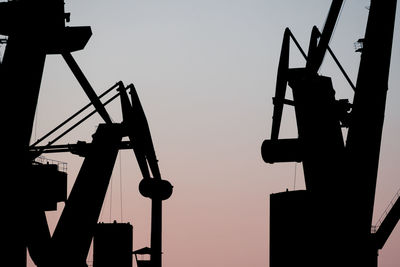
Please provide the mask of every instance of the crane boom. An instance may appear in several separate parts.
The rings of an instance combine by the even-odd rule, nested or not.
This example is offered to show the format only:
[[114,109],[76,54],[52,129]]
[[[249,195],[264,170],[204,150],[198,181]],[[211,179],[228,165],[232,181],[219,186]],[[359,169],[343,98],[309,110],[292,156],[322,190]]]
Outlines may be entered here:
[[[133,145],[133,149],[143,176],[143,180],[139,183],[139,191],[143,196],[151,198],[151,257],[150,261],[152,266],[157,267],[162,267],[162,201],[168,199],[172,193],[172,185],[166,180],[162,180],[151,136],[150,129],[145,114],[134,85],[130,84],[127,88],[130,88],[131,98],[131,104],[127,96],[126,89],[122,88],[120,90],[122,111],[123,113],[123,123],[126,127],[129,138]],[[149,168],[150,168],[153,178],[150,178],[150,173]],[[133,128],[137,125],[137,129]]]
[[333,0],[321,35],[318,43],[315,49],[312,53],[308,55],[309,57],[306,67],[312,72],[317,73],[323,61],[325,55],[335,27],[341,9],[343,4],[343,0]]

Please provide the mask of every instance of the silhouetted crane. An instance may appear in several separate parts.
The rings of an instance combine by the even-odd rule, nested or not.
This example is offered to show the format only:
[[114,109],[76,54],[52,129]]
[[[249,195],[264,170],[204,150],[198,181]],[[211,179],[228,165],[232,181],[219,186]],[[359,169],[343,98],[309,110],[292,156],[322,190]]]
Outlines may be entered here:
[[[87,266],[86,261],[93,237],[96,235],[96,249],[110,249],[104,253],[97,253],[95,266],[106,266],[109,262],[106,253],[115,257],[112,262],[121,267],[128,267],[132,265],[132,226],[124,224],[98,225],[98,220],[119,149],[133,149],[143,177],[138,189],[142,195],[152,200],[150,261],[146,265],[154,267],[161,267],[162,201],[168,199],[172,193],[172,185],[161,177],[147,119],[133,84],[126,87],[120,81],[98,97],[70,52],[83,49],[91,36],[91,27],[66,27],[65,21],[69,22],[69,14],[64,12],[64,0],[20,0],[0,3],[0,34],[8,36],[5,52],[0,67],[0,78],[3,87],[4,99],[12,105],[2,105],[2,114],[13,114],[5,117],[2,136],[5,144],[4,151],[8,156],[2,163],[4,183],[3,190],[9,193],[2,201],[5,205],[4,213],[12,220],[8,221],[2,231],[2,237],[5,243],[3,261],[15,266],[26,266],[26,249],[28,248],[33,262],[40,267],[59,266],[72,267]],[[36,142],[29,146],[46,54],[61,54],[91,102]],[[44,164],[35,160],[40,154],[69,151],[85,158],[69,196],[67,197],[66,173],[55,164]],[[95,113],[98,113],[104,121],[97,129],[91,143],[79,142],[74,145],[52,145],[58,140]],[[44,146],[37,145],[86,110],[89,106],[94,106],[95,110]],[[60,201],[65,201],[65,205],[53,234],[50,233],[45,214],[45,210],[54,210]],[[122,123],[113,123],[104,105],[120,97],[123,119]],[[115,244],[106,244],[122,234],[126,236],[121,239],[123,254],[115,250]],[[104,104],[99,99],[115,89],[119,91]],[[130,89],[131,99],[127,96],[126,89]],[[129,141],[122,141],[122,137],[129,137]],[[98,262],[103,258],[107,263]]]
[[[307,55],[300,49],[307,62],[304,68],[289,68],[289,44],[291,38],[300,47],[289,29],[285,31],[278,70],[272,127],[270,140],[265,140],[262,145],[262,157],[266,163],[298,161],[303,163],[306,190],[302,190],[270,194],[270,266],[377,266],[377,256],[400,217],[400,199],[396,201],[388,215],[376,232],[371,232],[373,210],[386,98],[396,8],[397,0],[380,1],[371,0],[365,36],[362,40],[361,59],[356,86],[353,85],[329,46],[329,44],[343,1],[333,0],[322,34],[316,27],[313,28]],[[318,72],[327,50],[330,53],[354,91],[353,104],[345,99],[336,100],[331,78],[319,75]],[[294,106],[298,131],[298,139],[278,139],[284,104]],[[291,87],[293,94],[293,100],[284,99],[287,85]],[[340,128],[348,127],[348,134],[345,142]]]

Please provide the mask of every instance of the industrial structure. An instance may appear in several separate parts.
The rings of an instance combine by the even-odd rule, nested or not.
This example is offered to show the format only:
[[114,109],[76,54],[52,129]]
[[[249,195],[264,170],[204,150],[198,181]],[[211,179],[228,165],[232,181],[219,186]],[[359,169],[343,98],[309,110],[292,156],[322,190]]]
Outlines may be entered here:
[[[329,46],[330,40],[344,1],[340,0],[333,0],[323,29],[320,33],[317,27],[313,27],[307,55],[302,49],[288,28],[284,34],[278,69],[271,135],[270,139],[263,142],[261,150],[264,161],[268,163],[285,162],[302,162],[306,188],[305,190],[287,191],[270,195],[270,267],[289,266],[362,266],[377,267],[378,252],[384,245],[400,217],[400,198],[395,198],[390,210],[377,229],[371,229],[384,116],[397,0],[371,0],[365,36],[360,39],[357,51],[361,53],[361,58],[356,85],[353,84]],[[327,52],[329,52],[354,91],[354,98],[351,104],[347,99],[336,99],[331,78],[319,75],[319,70]],[[290,139],[278,139],[284,105],[294,106],[298,132],[298,138]],[[302,68],[289,68],[289,44],[292,39],[306,60],[306,66]],[[285,99],[287,84],[292,90],[293,100]],[[347,136],[342,133],[342,128],[348,128]]]
[[[162,201],[168,199],[172,193],[172,185],[166,180],[162,179],[145,114],[134,86],[118,82],[100,96],[97,95],[75,60],[71,53],[84,48],[92,34],[90,27],[67,27],[70,17],[69,13],[64,13],[64,0],[16,0],[0,3],[0,34],[7,37],[3,42],[6,46],[3,59],[0,65],[0,79],[2,83],[3,99],[9,103],[1,106],[1,113],[6,114],[2,130],[2,137],[5,142],[3,153],[8,156],[0,163],[3,170],[3,187],[2,203],[6,203],[3,210],[11,220],[6,220],[1,234],[3,242],[2,261],[18,267],[26,267],[27,249],[35,265],[42,267],[57,266],[80,267],[87,266],[86,259],[94,237],[94,259],[93,266],[101,267],[105,266],[132,267],[132,225],[119,223],[105,224],[98,224],[99,217],[119,149],[133,149],[143,177],[138,189],[142,195],[151,199],[151,246],[145,251],[151,256],[148,261],[138,263],[139,266],[161,267],[162,243]],[[64,59],[91,102],[34,143],[30,144],[31,137],[45,59],[48,54],[60,54]],[[56,162],[40,161],[40,155],[55,152],[70,152],[85,158],[71,192],[67,197],[67,175],[63,164]],[[67,145],[53,144],[96,112],[105,122],[98,126],[91,143],[79,142]],[[57,202],[66,202],[53,234],[50,233],[46,218],[45,211],[57,209]],[[119,123],[113,122],[105,107],[110,101],[120,98],[123,121]],[[96,109],[45,145],[39,145],[91,106]],[[103,103],[100,99],[115,91],[115,95]],[[130,141],[121,141],[125,136]]]
[[[5,156],[1,162],[3,176],[2,211],[8,219],[4,219],[1,235],[3,242],[2,261],[18,267],[26,267],[27,249],[35,265],[42,267],[87,267],[86,259],[93,240],[94,267],[131,267],[134,254],[139,266],[162,267],[162,202],[172,195],[172,185],[166,180],[162,179],[147,120],[135,88],[132,84],[126,86],[120,81],[98,96],[71,54],[85,47],[92,34],[90,27],[67,27],[70,17],[64,10],[64,0],[16,0],[0,3],[0,35],[6,36],[0,43],[6,46],[0,69],[0,77],[4,103],[1,107],[3,151]],[[395,198],[391,208],[377,229],[371,229],[381,142],[397,0],[371,0],[365,37],[360,40],[361,61],[355,86],[328,45],[344,0],[333,0],[323,31],[313,28],[307,55],[302,49],[289,29],[285,30],[278,71],[271,137],[262,144],[262,157],[266,163],[287,162],[303,162],[306,190],[280,192],[270,196],[270,266],[361,266],[376,267],[378,252],[384,245],[400,217],[400,198]],[[120,149],[133,149],[143,178],[139,184],[139,190],[142,195],[151,199],[151,246],[133,251],[131,224],[114,223],[106,224],[98,221],[117,155]],[[45,60],[48,54],[61,54],[91,102],[34,143],[30,143]],[[355,92],[353,102],[336,98],[331,78],[319,75],[318,71],[328,51]],[[41,162],[40,157],[43,153],[70,152],[85,158],[71,192],[67,196],[67,172],[61,162]],[[66,145],[54,144],[96,112],[104,121],[96,130],[91,143],[79,142]],[[284,105],[294,105],[298,130],[298,139],[278,139]],[[289,68],[289,46],[291,39],[299,49],[307,62],[304,68]],[[58,201],[66,203],[53,234],[50,234],[45,212],[56,209]],[[121,101],[122,122],[114,123],[104,106],[117,98]],[[91,106],[94,111],[44,145],[39,145]],[[287,84],[294,93],[292,101],[285,98]],[[100,100],[112,92],[116,93],[105,102]],[[138,259],[137,255],[150,255],[149,260]],[[348,128],[347,136],[343,135],[342,128]]]

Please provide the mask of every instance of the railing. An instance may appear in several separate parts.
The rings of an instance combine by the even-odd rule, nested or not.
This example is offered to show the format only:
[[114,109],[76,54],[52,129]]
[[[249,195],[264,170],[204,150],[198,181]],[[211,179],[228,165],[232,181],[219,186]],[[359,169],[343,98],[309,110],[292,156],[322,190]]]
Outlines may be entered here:
[[48,164],[57,165],[59,171],[66,172],[67,172],[67,163],[65,162],[60,161],[46,158],[42,156],[40,156],[36,158],[35,161],[36,162],[40,164]]
[[389,212],[397,200],[400,196],[400,188],[399,190],[395,195],[385,210],[382,214],[381,216],[375,225],[371,226],[371,233],[376,233],[383,221],[386,217]]

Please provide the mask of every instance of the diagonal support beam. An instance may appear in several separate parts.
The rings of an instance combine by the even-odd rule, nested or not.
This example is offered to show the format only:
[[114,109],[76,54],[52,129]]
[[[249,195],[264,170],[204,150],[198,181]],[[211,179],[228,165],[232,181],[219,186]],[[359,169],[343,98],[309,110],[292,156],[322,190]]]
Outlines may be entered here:
[[400,197],[398,197],[396,201],[385,218],[382,222],[376,233],[374,234],[377,248],[381,250],[392,232],[396,226],[400,218]]
[[67,64],[80,84],[86,94],[99,114],[106,123],[110,124],[112,123],[111,119],[104,106],[101,102],[87,79],[72,56],[71,53],[63,53],[62,55]]
[[[121,124],[100,124],[96,132],[93,136],[93,140],[69,196],[52,237],[51,243],[50,264],[57,262],[57,266],[63,267],[72,266],[85,266],[86,260],[94,233],[94,230],[100,215],[101,210],[110,180],[119,149],[121,140],[123,135]],[[54,261],[61,259],[61,261]]]

